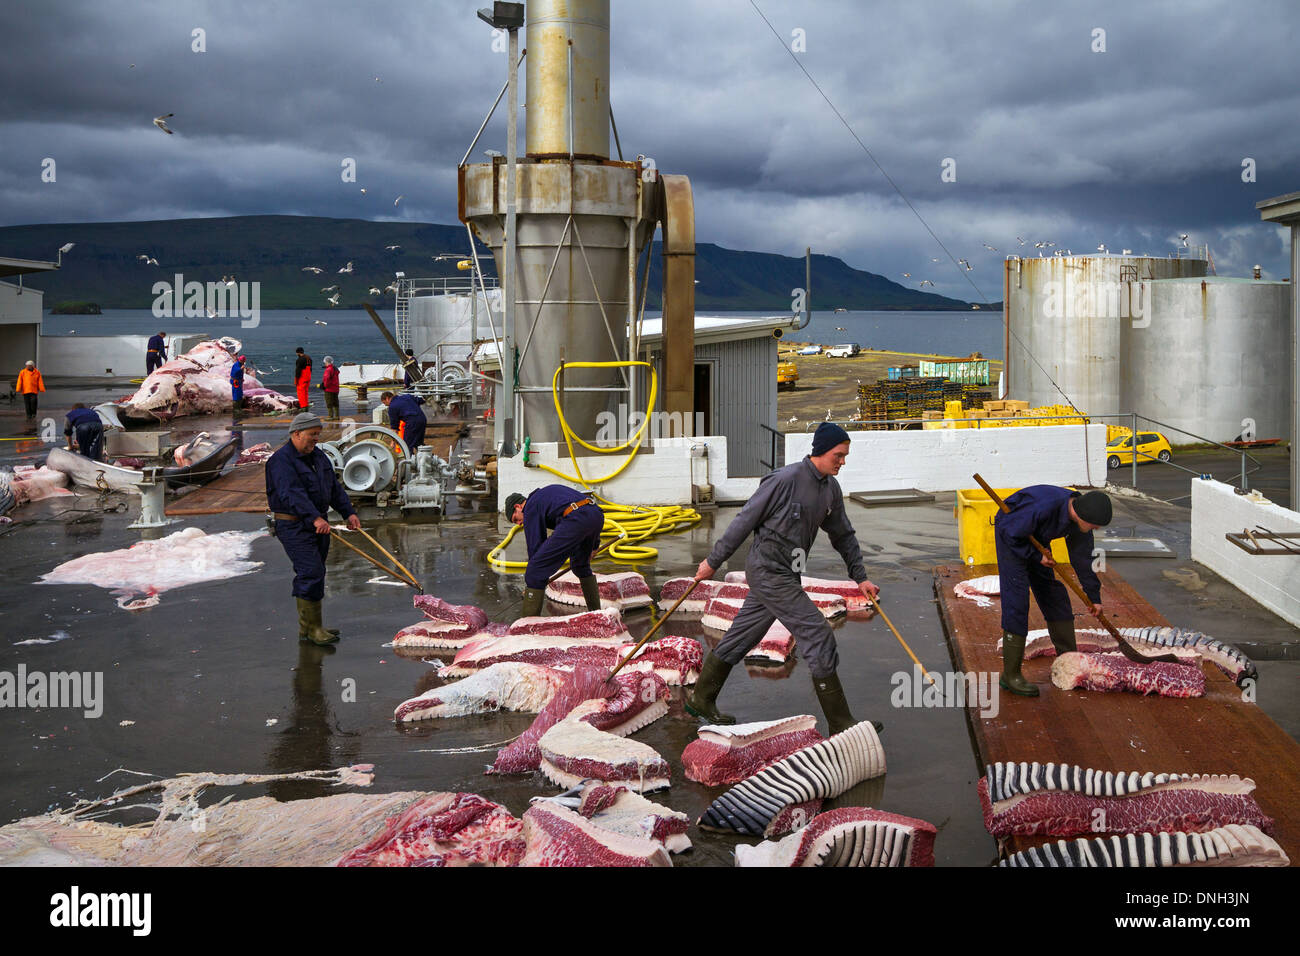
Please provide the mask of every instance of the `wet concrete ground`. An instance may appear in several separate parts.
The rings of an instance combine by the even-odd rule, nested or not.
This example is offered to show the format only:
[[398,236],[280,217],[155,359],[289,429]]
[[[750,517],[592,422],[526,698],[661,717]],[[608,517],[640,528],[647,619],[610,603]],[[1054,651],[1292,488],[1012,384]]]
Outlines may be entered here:
[[[36,586],[37,577],[73,556],[127,547],[142,536],[126,527],[138,511],[138,499],[111,495],[106,503],[127,502],[124,513],[96,512],[97,497],[87,496],[69,513],[67,497],[23,507],[18,524],[0,530],[6,573],[0,580],[0,670],[103,671],[105,704],[101,718],[85,719],[80,711],[0,709],[0,733],[9,772],[0,781],[0,821],[8,821],[138,782],[121,774],[95,782],[118,767],[166,776],[186,771],[287,772],[369,761],[377,766],[374,790],[468,790],[523,813],[530,797],[558,792],[539,775],[496,777],[481,773],[495,752],[447,754],[435,751],[502,743],[526,729],[533,715],[507,713],[395,726],[394,706],[439,682],[430,662],[402,658],[385,645],[399,628],[419,619],[407,589],[368,583],[377,572],[349,550],[332,548],[325,606],[326,624],[343,629],[342,643],[326,650],[298,644],[290,565],[275,539],[258,539],[250,556],[266,565],[252,575],[165,592],[159,606],[136,613],[119,610],[108,592],[89,586]],[[938,827],[937,864],[981,867],[995,859],[995,844],[983,828],[975,786],[980,770],[962,708],[891,708],[892,675],[910,671],[910,660],[881,621],[847,620],[837,626],[842,678],[856,717],[882,719],[889,772],[844,799],[928,820]],[[1160,536],[1179,556],[1175,559],[1110,558],[1169,621],[1249,645],[1260,669],[1259,703],[1292,737],[1300,739],[1300,664],[1292,658],[1300,633],[1188,558],[1188,511],[1162,502],[1117,497],[1116,532]],[[931,568],[957,561],[953,495],[940,495],[935,503],[874,508],[847,506],[886,610],[917,656],[930,670],[953,670],[935,603]],[[427,591],[455,603],[480,604],[494,621],[514,618],[522,592],[522,576],[496,574],[484,559],[509,526],[495,513],[477,513],[472,505],[443,517],[366,524],[424,583]],[[734,670],[719,703],[744,722],[812,712],[824,726],[804,663],[796,661],[787,673]],[[674,688],[670,715],[637,733],[636,739],[656,749],[673,767],[672,788],[651,798],[697,818],[717,792],[684,780],[679,756],[697,725],[681,711],[681,688]],[[655,593],[666,578],[691,573],[737,510],[721,508],[686,533],[656,539],[660,559],[639,567]],[[696,849],[675,859],[675,865],[730,865],[737,839],[691,830]],[[194,525],[208,532],[262,528],[257,515],[235,514],[191,518],[150,536]],[[843,578],[843,563],[822,537],[810,556],[809,575]],[[283,799],[325,794],[318,785],[297,783],[269,789]],[[698,623],[674,619],[665,631],[709,639]],[[651,611],[628,615],[629,629],[638,637],[651,625]],[[246,442],[284,440],[283,431],[250,429]],[[71,638],[48,644],[14,646],[59,631]],[[728,568],[743,568],[743,553],[734,557]],[[626,568],[604,561],[601,571]]]

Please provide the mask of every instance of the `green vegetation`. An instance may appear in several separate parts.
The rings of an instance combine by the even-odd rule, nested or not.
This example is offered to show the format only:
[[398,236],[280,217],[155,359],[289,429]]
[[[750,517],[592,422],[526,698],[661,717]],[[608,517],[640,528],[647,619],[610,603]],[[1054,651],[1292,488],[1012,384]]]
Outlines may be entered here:
[[[78,243],[59,271],[31,276],[25,284],[68,302],[91,299],[107,309],[152,307],[154,282],[174,283],[177,272],[187,281],[214,282],[232,274],[237,282],[259,281],[262,309],[307,309],[324,307],[327,286],[339,286],[341,308],[392,305],[392,294],[369,294],[369,288],[386,288],[398,270],[413,278],[459,275],[453,259],[434,262],[433,255],[468,250],[464,227],[410,222],[380,222],[274,215],[136,222],[25,225],[0,228],[0,247],[6,255],[48,259],[63,242]],[[791,308],[792,290],[804,286],[803,258],[726,249],[710,243],[697,244],[696,305],[698,311],[751,310],[785,311]],[[910,289],[876,274],[854,269],[836,257],[813,256],[813,309],[970,310],[970,303]],[[657,243],[652,253],[648,308],[659,308],[662,262]],[[480,255],[490,275],[495,271],[488,250],[480,245]],[[157,259],[158,267],[139,260],[141,254]],[[354,264],[351,274],[337,272],[350,260]],[[302,271],[310,265],[323,269],[320,274]]]
[[64,301],[56,304],[49,309],[50,314],[80,314],[97,315],[101,314],[101,308],[99,304],[93,302],[79,301]]

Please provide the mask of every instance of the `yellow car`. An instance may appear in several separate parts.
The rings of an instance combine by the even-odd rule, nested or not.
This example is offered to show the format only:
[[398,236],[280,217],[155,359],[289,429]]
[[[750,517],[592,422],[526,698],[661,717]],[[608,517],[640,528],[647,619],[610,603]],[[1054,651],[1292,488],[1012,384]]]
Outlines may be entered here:
[[[1167,462],[1172,458],[1171,447],[1165,436],[1157,432],[1138,432],[1137,459],[1138,463],[1144,463],[1156,460]],[[1134,450],[1131,435],[1124,435],[1109,442],[1107,446],[1107,467],[1113,469],[1133,462]]]
[[799,377],[797,367],[794,362],[778,362],[777,379],[777,386],[778,390],[785,388],[794,391]]

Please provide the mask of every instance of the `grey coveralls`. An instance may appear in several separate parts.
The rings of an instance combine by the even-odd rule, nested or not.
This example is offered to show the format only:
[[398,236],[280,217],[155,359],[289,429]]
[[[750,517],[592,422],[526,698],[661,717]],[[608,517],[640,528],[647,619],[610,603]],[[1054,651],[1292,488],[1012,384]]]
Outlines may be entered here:
[[827,532],[832,545],[843,557],[850,577],[858,584],[868,579],[855,533],[845,513],[841,488],[835,478],[821,475],[808,457],[764,477],[757,490],[712,549],[707,559],[710,568],[719,569],[752,531],[754,538],[745,567],[750,591],[726,635],[713,653],[734,667],[761,640],[776,619],[791,632],[813,678],[824,679],[837,670],[838,656],[832,628],[801,587],[800,577],[819,527]]

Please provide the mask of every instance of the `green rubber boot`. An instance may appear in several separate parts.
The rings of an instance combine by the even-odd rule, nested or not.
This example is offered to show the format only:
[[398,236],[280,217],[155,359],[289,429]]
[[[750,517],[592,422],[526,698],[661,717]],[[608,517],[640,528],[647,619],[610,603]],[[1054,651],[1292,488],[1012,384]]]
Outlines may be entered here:
[[1004,633],[1003,642],[1003,672],[999,681],[1000,687],[1018,695],[1032,697],[1040,695],[1038,687],[1024,678],[1020,672],[1025,648],[1026,636]]
[[684,699],[685,710],[690,714],[711,724],[730,725],[737,723],[734,716],[722,713],[717,709],[716,698],[727,678],[732,666],[711,652],[704,659],[700,674],[694,686],[693,692]]
[[1058,656],[1067,652],[1073,652],[1077,650],[1074,620],[1047,622],[1047,629]]
[[540,589],[526,588],[521,609],[521,617],[532,617],[540,614],[544,597],[544,590]]
[[[304,612],[304,607],[310,605],[310,602],[298,597],[299,640],[307,642],[310,628],[310,619]],[[336,638],[340,635],[339,629],[328,628],[324,629]]]
[[[834,735],[848,729],[858,723],[851,713],[840,681],[836,672],[832,672],[828,677],[823,679],[813,678],[813,686],[828,724],[828,735]],[[872,721],[873,728],[879,733],[884,727],[882,722]]]
[[300,627],[300,640],[304,640],[319,646],[323,646],[339,642],[338,634],[325,629],[322,622],[322,602],[298,598],[298,603]]
[[601,600],[599,590],[599,584],[596,575],[593,574],[587,577],[579,579],[588,610],[593,611],[601,610]]

